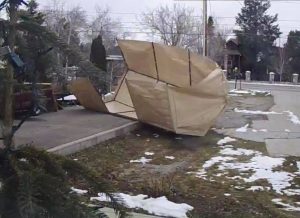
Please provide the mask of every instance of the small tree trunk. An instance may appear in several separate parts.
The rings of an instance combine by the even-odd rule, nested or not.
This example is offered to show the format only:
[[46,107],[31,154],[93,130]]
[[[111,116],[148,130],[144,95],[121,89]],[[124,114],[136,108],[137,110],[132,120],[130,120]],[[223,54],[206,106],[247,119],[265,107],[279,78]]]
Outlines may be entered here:
[[[11,148],[14,146],[13,143],[12,133],[13,121],[13,103],[14,95],[13,91],[14,73],[14,69],[12,65],[8,63],[7,70],[5,76],[4,100],[4,114],[3,123],[4,127],[3,130],[4,144],[6,148]],[[17,14],[17,5],[11,1],[10,0],[9,7],[9,12],[10,24],[8,36],[8,45],[12,51],[14,51],[15,41],[16,32]]]
[[[67,44],[70,45],[71,40],[72,28],[72,24],[70,21],[69,31],[68,35]],[[68,73],[69,59],[67,54],[66,59],[65,71],[66,81],[68,77]]]

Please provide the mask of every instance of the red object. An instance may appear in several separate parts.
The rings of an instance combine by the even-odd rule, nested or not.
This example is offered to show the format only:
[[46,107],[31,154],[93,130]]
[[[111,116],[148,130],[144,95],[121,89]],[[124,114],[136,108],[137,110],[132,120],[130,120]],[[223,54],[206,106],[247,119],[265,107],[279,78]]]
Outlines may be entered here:
[[[16,114],[24,113],[30,111],[33,105],[32,92],[30,91],[27,91],[23,92],[18,92],[13,95],[15,96],[14,103],[14,110]],[[51,89],[42,89],[44,95],[46,99],[46,105],[45,105],[48,112],[55,112],[58,110],[57,107],[56,101],[53,94],[53,90]]]

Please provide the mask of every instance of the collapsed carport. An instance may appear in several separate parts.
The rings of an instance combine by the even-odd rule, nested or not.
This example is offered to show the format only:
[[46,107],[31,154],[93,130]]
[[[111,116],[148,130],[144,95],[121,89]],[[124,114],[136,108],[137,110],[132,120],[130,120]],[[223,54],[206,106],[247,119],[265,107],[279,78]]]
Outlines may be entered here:
[[225,107],[227,100],[227,82],[221,70],[214,61],[196,54],[184,49],[149,42],[128,40],[119,40],[118,43],[122,51],[127,67],[127,71],[120,83],[115,93],[113,100],[106,102],[103,101],[101,96],[87,79],[79,79],[71,83],[71,90],[84,107],[96,111],[116,114],[127,117],[180,134],[201,136],[205,135],[216,119]]

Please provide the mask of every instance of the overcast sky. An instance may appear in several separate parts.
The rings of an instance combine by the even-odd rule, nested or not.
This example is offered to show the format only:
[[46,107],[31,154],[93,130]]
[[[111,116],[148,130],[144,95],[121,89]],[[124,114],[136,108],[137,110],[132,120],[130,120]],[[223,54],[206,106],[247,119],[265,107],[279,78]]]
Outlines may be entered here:
[[[180,2],[176,2],[173,0],[61,0],[65,3],[65,7],[69,9],[75,6],[81,6],[86,11],[88,16],[91,17],[95,15],[95,6],[108,6],[110,9],[113,17],[119,18],[125,27],[133,24],[129,22],[136,22],[138,15],[147,10],[161,5],[183,4],[192,7],[200,15],[202,8],[202,1]],[[282,33],[283,31],[282,37],[285,38],[290,30],[300,29],[300,1],[290,2],[292,1],[273,1],[271,4],[270,14],[278,13],[279,19],[279,23]],[[243,1],[218,0],[220,1],[210,0],[208,3],[208,14],[217,17],[218,23],[221,25],[231,28],[235,25],[235,21],[234,17],[238,14],[243,4]],[[41,7],[42,8],[52,0],[37,0]]]

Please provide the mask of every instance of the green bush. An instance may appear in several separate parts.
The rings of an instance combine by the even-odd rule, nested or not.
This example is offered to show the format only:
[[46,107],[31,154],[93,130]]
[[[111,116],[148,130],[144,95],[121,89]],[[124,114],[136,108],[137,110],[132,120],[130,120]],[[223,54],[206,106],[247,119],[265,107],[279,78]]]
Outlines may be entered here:
[[123,208],[111,194],[113,190],[97,175],[80,164],[68,158],[48,153],[45,151],[40,151],[30,147],[25,147],[17,151],[1,150],[0,153],[0,218],[86,218],[93,217],[107,217],[96,208],[89,207],[87,203],[84,203],[82,198],[75,193],[71,193],[71,189],[73,182],[79,182],[89,188],[89,194],[95,194],[99,192],[107,193],[112,199],[112,206],[121,217],[126,215]]

